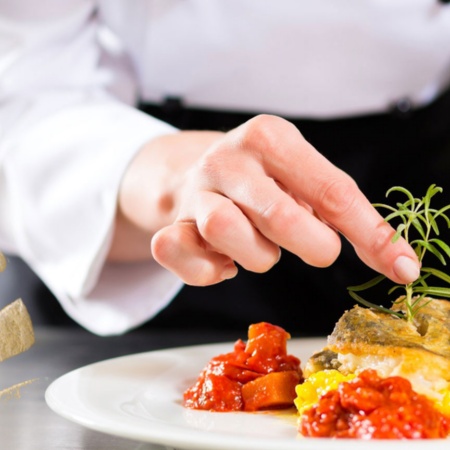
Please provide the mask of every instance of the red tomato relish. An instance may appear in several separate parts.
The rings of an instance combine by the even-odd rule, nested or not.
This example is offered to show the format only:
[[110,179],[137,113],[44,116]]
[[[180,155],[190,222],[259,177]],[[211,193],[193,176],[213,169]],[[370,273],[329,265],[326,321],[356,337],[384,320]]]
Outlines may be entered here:
[[[212,358],[200,374],[196,383],[184,393],[184,406],[189,408],[221,412],[234,411],[252,411],[260,409],[265,409],[285,407],[292,407],[295,396],[295,385],[303,380],[299,359],[292,355],[287,354],[287,341],[290,336],[283,328],[264,322],[250,325],[247,344],[240,340],[235,343],[233,351]],[[290,383],[289,389],[278,389],[276,382],[269,374],[285,372]],[[255,386],[251,384],[257,380],[261,380]],[[262,378],[268,376],[266,384]]]
[[331,391],[324,395],[315,406],[305,412],[300,419],[299,430],[304,437],[324,437],[374,439],[415,439],[446,438],[450,432],[450,418],[445,416],[435,408],[432,402],[424,396],[414,392],[409,381],[401,377],[380,378],[374,370],[365,370],[357,377],[351,381],[341,383],[337,390]]

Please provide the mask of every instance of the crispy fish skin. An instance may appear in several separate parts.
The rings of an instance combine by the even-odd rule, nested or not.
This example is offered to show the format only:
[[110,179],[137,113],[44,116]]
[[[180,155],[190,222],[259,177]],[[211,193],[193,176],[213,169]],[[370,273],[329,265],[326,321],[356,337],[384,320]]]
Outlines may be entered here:
[[[373,346],[384,348],[388,351],[396,347],[421,350],[450,360],[450,301],[425,299],[430,301],[417,313],[414,324],[389,314],[357,306],[345,313],[337,323],[332,333],[328,339],[328,348],[333,351],[341,353],[350,351],[356,354],[366,353]],[[402,307],[396,307],[398,311]]]
[[[398,375],[416,380],[417,386],[425,379],[432,383],[437,380],[450,380],[450,301],[425,298],[422,301],[423,306],[416,315],[414,324],[389,314],[357,306],[342,315],[328,339],[326,348],[311,357],[305,368],[305,375],[327,368],[328,361],[338,360],[340,364],[339,370],[345,373],[372,368],[382,372],[385,376]],[[403,304],[396,302],[393,309],[402,310]],[[322,357],[325,350],[328,358]]]

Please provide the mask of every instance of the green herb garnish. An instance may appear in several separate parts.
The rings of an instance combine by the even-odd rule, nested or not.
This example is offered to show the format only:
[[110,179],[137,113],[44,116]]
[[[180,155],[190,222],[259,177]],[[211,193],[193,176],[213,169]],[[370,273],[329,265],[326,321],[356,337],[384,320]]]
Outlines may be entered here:
[[450,259],[450,246],[437,237],[440,233],[438,223],[444,222],[450,229],[450,220],[446,213],[450,208],[450,204],[440,209],[435,209],[430,206],[431,200],[437,193],[441,193],[443,189],[433,184],[428,189],[423,199],[415,198],[407,189],[397,186],[390,189],[386,192],[386,197],[396,191],[404,194],[407,198],[405,202],[396,204],[396,208],[385,204],[374,204],[375,207],[387,209],[390,213],[384,219],[388,222],[395,220],[399,221],[392,242],[396,242],[401,236],[413,247],[421,264],[420,277],[412,283],[404,285],[395,285],[387,291],[389,295],[402,289],[405,293],[392,303],[404,306],[405,313],[373,304],[356,293],[373,287],[387,278],[383,275],[379,275],[364,284],[348,287],[349,293],[356,301],[368,307],[397,316],[412,323],[415,316],[420,309],[429,302],[422,300],[426,297],[436,296],[450,299],[450,287],[429,286],[427,282],[430,277],[434,277],[450,285],[450,276],[443,271],[430,267],[422,267],[425,254],[431,254],[443,265],[447,265],[446,257]]

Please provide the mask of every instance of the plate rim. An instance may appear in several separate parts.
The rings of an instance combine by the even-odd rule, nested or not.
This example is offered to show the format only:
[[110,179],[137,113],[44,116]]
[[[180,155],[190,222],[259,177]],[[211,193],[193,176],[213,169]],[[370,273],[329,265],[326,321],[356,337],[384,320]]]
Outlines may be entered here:
[[[317,438],[299,438],[292,440],[277,438],[260,438],[237,436],[231,436],[222,432],[208,433],[203,430],[195,429],[184,429],[181,435],[173,433],[169,437],[167,432],[153,429],[151,433],[145,432],[139,432],[139,428],[127,429],[113,429],[92,419],[89,414],[84,415],[74,410],[73,406],[69,409],[57,394],[61,386],[72,378],[88,370],[108,364],[119,364],[131,359],[141,360],[167,354],[171,355],[185,353],[192,351],[207,352],[213,355],[232,350],[233,342],[222,342],[196,345],[180,346],[130,354],[111,358],[91,363],[68,372],[53,380],[45,391],[45,400],[49,408],[65,419],[91,430],[118,437],[185,450],[249,450],[292,450],[296,449],[307,450],[349,450],[357,448],[371,449],[385,444],[393,450],[406,445],[422,449],[425,442],[437,450],[449,449],[449,439],[417,440],[365,440]],[[316,338],[294,338],[289,341],[288,348],[306,342],[322,345],[326,342],[326,338]],[[194,437],[190,442],[186,442],[182,439],[190,435]],[[237,413],[215,413],[218,414],[249,414],[242,412]],[[426,450],[431,450],[429,446],[425,445]],[[109,418],[106,422],[113,422]]]

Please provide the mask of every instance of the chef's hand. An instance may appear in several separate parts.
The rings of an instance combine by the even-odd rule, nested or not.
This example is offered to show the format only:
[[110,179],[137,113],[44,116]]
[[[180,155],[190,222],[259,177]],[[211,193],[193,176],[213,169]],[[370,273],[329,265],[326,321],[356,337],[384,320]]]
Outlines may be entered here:
[[[350,177],[331,163],[306,141],[294,125],[276,116],[260,115],[225,134],[203,132],[183,132],[149,144],[135,162],[134,169],[141,172],[141,181],[132,174],[125,178],[121,198],[122,221],[139,225],[143,237],[155,233],[150,246],[153,256],[160,264],[178,275],[185,283],[198,286],[214,284],[236,276],[237,270],[235,263],[250,271],[265,272],[278,262],[281,247],[295,254],[309,265],[320,267],[329,266],[335,261],[341,250],[340,233],[353,244],[358,255],[367,265],[398,283],[411,282],[419,276],[419,264],[412,248],[402,239],[392,244],[393,229],[372,206]],[[156,199],[142,200],[142,194],[151,177],[149,169],[159,181],[156,186],[150,182],[146,191],[160,192]],[[156,156],[155,146],[167,149],[164,164]],[[162,177],[156,168],[165,166]]]

